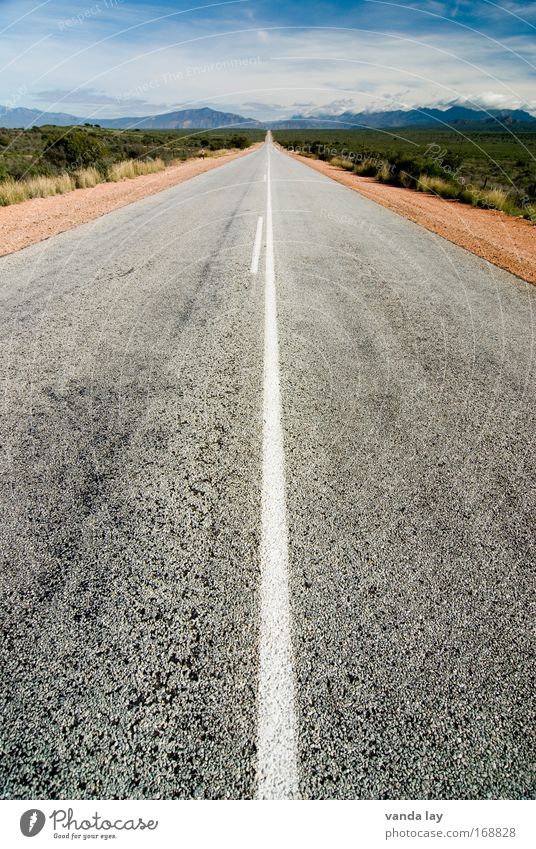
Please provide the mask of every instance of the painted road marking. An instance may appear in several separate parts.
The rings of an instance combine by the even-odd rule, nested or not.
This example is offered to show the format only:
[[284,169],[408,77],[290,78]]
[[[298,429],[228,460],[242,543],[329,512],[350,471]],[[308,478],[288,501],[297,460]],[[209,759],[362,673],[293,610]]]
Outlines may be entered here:
[[292,648],[288,572],[288,535],[286,514],[285,471],[281,410],[276,292],[274,266],[270,158],[271,145],[267,143],[268,166],[267,181],[265,320],[264,363],[262,493],[261,566],[261,613],[260,634],[257,787],[257,797],[261,799],[298,799],[297,739],[293,653]]
[[259,215],[254,242],[253,251],[250,269],[250,272],[256,274],[258,270],[259,260],[260,256],[263,222],[263,217]]

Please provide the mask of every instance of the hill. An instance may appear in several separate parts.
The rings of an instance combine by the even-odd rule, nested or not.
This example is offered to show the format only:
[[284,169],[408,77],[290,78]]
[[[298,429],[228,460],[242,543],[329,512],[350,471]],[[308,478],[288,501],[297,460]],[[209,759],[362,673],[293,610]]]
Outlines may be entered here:
[[461,106],[452,106],[445,110],[427,107],[423,107],[419,109],[403,110],[376,111],[353,113],[348,111],[337,115],[328,114],[312,116],[296,115],[289,119],[279,121],[271,126],[275,129],[307,129],[311,128],[326,129],[390,129],[406,127],[434,127],[438,129],[446,127],[503,126],[511,126],[519,124],[536,123],[536,118],[524,110],[493,110],[483,111]]
[[181,110],[150,116],[135,116],[104,119],[84,118],[64,113],[48,113],[33,109],[0,107],[0,126],[7,128],[24,128],[47,125],[65,126],[91,123],[105,128],[126,129],[213,129],[242,127],[246,128],[283,129],[383,129],[433,127],[437,129],[448,127],[511,127],[523,124],[536,124],[536,118],[524,110],[497,110],[481,111],[458,105],[454,105],[444,110],[429,107],[407,110],[374,111],[353,113],[348,111],[340,114],[296,115],[283,120],[268,122],[259,122],[235,113],[223,112],[207,107]]

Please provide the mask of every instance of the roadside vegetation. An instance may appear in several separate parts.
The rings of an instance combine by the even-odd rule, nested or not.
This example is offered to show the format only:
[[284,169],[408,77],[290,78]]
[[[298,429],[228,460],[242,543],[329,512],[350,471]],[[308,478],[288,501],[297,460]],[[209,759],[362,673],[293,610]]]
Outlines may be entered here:
[[381,182],[436,195],[448,200],[454,200],[482,208],[495,209],[536,222],[536,134],[533,129],[519,129],[513,134],[497,130],[466,132],[463,136],[455,131],[403,130],[392,132],[369,130],[336,131],[328,130],[274,131],[274,140],[286,148],[325,161],[361,176],[371,177]]
[[89,125],[81,127],[37,127],[26,130],[0,128],[0,207],[34,198],[63,194],[78,188],[89,188],[106,181],[119,181],[160,171],[171,165],[194,157],[219,155],[226,150],[243,149],[264,137],[264,132],[219,130],[211,131],[169,130],[112,130]]

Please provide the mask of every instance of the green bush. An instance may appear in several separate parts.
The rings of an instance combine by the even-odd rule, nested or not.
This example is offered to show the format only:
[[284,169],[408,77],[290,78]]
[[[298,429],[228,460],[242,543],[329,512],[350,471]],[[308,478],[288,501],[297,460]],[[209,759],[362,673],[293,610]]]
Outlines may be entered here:
[[228,142],[227,146],[230,148],[246,149],[249,146],[249,142],[246,136],[236,134],[231,136]]
[[459,158],[453,154],[449,156],[445,153],[440,162],[425,156],[410,157],[395,153],[389,157],[390,161],[390,179],[385,181],[396,185],[416,189],[421,176],[439,179],[456,186],[454,165],[459,166]]
[[50,136],[45,140],[44,156],[54,167],[81,168],[92,166],[100,167],[108,151],[102,143],[94,135],[82,130],[71,130],[58,137]]
[[380,166],[377,161],[371,159],[367,159],[362,162],[355,164],[353,169],[355,173],[361,176],[370,177],[375,177],[379,170]]

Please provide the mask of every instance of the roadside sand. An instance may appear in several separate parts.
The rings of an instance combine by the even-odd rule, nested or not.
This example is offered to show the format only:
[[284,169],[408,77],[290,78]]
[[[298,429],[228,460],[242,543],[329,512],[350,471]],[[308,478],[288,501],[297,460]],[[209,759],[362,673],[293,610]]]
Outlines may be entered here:
[[78,189],[63,195],[31,199],[18,204],[0,208],[0,255],[6,255],[80,225],[100,216],[145,197],[163,190],[243,156],[253,149],[243,151],[226,153],[213,158],[188,160],[158,173],[141,176],[121,182],[102,183],[92,188]]
[[431,195],[378,183],[372,178],[360,177],[327,163],[284,151],[305,164],[414,222],[529,282],[536,284],[536,227],[530,222],[510,216],[498,211],[478,209],[455,201],[450,201]]

